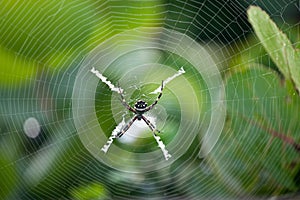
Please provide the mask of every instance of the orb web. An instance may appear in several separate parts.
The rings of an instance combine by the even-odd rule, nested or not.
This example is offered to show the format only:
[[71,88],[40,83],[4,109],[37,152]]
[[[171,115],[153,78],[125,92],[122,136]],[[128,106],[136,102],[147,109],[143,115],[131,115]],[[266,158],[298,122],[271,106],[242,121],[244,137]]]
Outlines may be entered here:
[[[295,142],[299,141],[299,98],[289,85],[284,85],[274,62],[268,55],[252,30],[247,18],[247,10],[250,5],[259,5],[290,39],[295,47],[299,47],[299,2],[295,0],[252,1],[184,0],[108,1],[86,0],[19,1],[1,0],[0,5],[0,177],[0,197],[6,199],[206,199],[276,198],[280,195],[292,196],[299,188],[299,146]],[[162,96],[156,107],[145,115],[161,132],[160,139],[172,157],[167,160],[149,128],[141,121],[135,122],[122,138],[114,139],[105,154],[102,149],[115,129],[126,124],[134,116],[120,103],[120,95],[92,73],[92,69],[97,70],[115,86],[119,83],[124,92],[126,101],[132,106],[140,98],[149,104],[155,101],[162,79],[167,82]],[[182,68],[185,72],[175,77]]]
[[[78,72],[73,93],[73,115],[79,135],[83,143],[94,156],[111,167],[121,170],[136,172],[146,172],[166,167],[184,154],[196,137],[205,138],[204,145],[207,154],[215,143],[222,129],[225,115],[223,100],[224,89],[218,69],[209,55],[203,48],[190,38],[177,32],[164,29],[139,28],[121,33],[95,48],[83,62]],[[131,104],[142,98],[152,100],[156,98],[148,88],[158,88],[162,80],[166,80],[163,95],[159,101],[159,107],[150,112],[155,121],[159,121],[158,128],[164,133],[159,136],[168,140],[167,148],[173,157],[168,161],[164,161],[159,148],[146,150],[150,146],[146,143],[151,141],[152,134],[148,132],[149,137],[137,129],[131,126],[131,133],[123,138],[129,137],[137,142],[118,145],[118,141],[112,144],[107,154],[100,151],[114,128],[124,117],[126,122],[130,119],[126,110],[119,101],[119,95],[113,87],[107,87],[114,83],[118,83],[126,93],[126,98]],[[89,72],[94,68],[106,75],[106,80],[99,84],[99,79]],[[163,55],[173,56],[171,65],[162,62]],[[107,105],[112,112],[105,116],[101,116]],[[176,71],[181,69],[186,71],[183,76],[176,75]],[[210,91],[207,97],[200,92],[205,90]],[[203,83],[192,87],[189,82]],[[182,60],[183,66],[177,64],[175,60]],[[209,71],[205,66],[210,66]],[[201,128],[204,133],[201,135]],[[103,124],[108,124],[108,128]]]

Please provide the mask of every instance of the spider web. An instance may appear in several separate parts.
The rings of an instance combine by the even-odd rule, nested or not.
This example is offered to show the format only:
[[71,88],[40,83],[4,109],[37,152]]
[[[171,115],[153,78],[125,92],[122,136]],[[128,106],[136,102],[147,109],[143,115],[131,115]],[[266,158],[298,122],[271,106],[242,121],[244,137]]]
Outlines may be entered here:
[[[281,88],[275,65],[250,29],[246,11],[250,5],[260,5],[298,47],[300,2],[295,0],[253,1],[183,0],[108,1],[87,0],[18,1],[4,0],[0,2],[0,57],[1,63],[0,98],[0,131],[1,135],[0,172],[0,196],[4,199],[203,199],[248,199],[253,198],[266,199],[278,195],[292,195],[299,190],[299,177],[299,156],[287,141],[298,141],[299,101],[296,95],[289,96]],[[158,136],[173,157],[166,161],[155,139],[143,123],[136,122],[121,139],[113,141],[107,153],[101,151],[115,128],[129,121],[132,116],[120,102],[118,92],[113,92],[118,82],[125,93],[125,99],[131,106],[140,98],[151,104],[157,97],[156,89],[160,86],[162,80],[169,80],[160,101],[147,115],[163,133]],[[254,62],[270,67],[265,71],[255,67],[252,71],[245,67]],[[90,69],[97,69],[106,79],[101,81]],[[282,159],[276,161],[274,152],[278,152]],[[186,73],[176,76],[182,67]],[[290,174],[286,173],[291,167],[294,171]],[[252,178],[253,168],[257,170]],[[290,107],[281,107],[284,103]],[[286,98],[292,103],[285,103]],[[254,133],[249,140],[249,133]],[[288,134],[283,135],[278,130]]]

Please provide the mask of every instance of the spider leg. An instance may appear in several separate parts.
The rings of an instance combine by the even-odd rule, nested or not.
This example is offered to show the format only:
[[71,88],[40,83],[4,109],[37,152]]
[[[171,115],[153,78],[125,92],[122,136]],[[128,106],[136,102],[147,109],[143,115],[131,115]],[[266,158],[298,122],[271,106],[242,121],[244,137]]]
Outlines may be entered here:
[[132,112],[136,113],[135,109],[130,106],[126,101],[124,97],[123,92],[122,93],[120,86],[119,88],[119,84],[118,82],[119,93],[121,97],[121,102],[125,108]]
[[155,136],[156,136],[155,132],[161,133],[159,132],[162,132],[157,129],[156,128],[146,117],[142,115],[142,118],[148,126],[152,131]]
[[133,123],[138,117],[136,116],[132,118],[130,122],[128,122],[122,130],[116,134],[117,139],[118,138],[122,137],[123,134],[130,128]]
[[161,90],[157,98],[154,103],[149,106],[145,109],[145,113],[146,112],[150,110],[157,104],[161,97],[163,92],[163,82],[162,80],[161,89]]

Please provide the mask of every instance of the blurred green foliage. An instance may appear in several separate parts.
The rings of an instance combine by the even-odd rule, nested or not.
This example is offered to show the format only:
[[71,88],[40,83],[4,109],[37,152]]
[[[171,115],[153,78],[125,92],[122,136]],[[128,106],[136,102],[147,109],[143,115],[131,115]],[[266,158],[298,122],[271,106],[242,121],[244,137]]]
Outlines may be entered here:
[[[295,95],[295,91],[288,86],[283,86],[278,75],[273,71],[257,64],[250,64],[247,69],[242,69],[229,76],[226,81],[226,89],[228,117],[228,121],[218,144],[211,157],[216,168],[221,171],[220,175],[224,182],[232,181],[231,185],[232,189],[265,195],[278,194],[290,191],[296,191],[300,188],[295,183],[297,173],[299,169],[299,162],[295,167],[293,162],[298,162],[299,153],[294,147],[290,140],[299,141],[299,136],[298,131],[300,128],[297,120],[299,116],[300,101],[299,97]],[[226,166],[221,164],[227,162]]]
[[[253,34],[247,20],[246,9],[251,3],[235,0],[223,5],[218,1],[165,1],[161,0],[139,1],[113,1],[80,0],[23,1],[1,0],[0,5],[0,145],[0,199],[92,199],[125,198],[131,195],[140,198],[165,196],[170,198],[174,197],[191,198],[223,196],[230,197],[237,195],[277,195],[299,191],[299,173],[300,169],[299,152],[291,141],[299,142],[299,97],[295,92],[294,85],[298,88],[300,84],[299,67],[299,24],[291,24],[283,23],[276,26],[267,14],[257,9],[249,11],[250,21],[257,35]],[[228,112],[227,122],[218,144],[210,156],[203,160],[197,158],[201,139],[196,139],[184,156],[178,159],[169,169],[143,174],[128,174],[114,170],[95,159],[80,142],[72,120],[71,107],[72,85],[82,58],[92,49],[107,39],[123,31],[141,26],[156,27],[163,27],[186,33],[196,41],[216,43],[220,46],[219,51],[229,55],[224,63],[223,70],[226,89]],[[279,1],[252,1],[259,5],[277,20],[294,17],[289,10],[293,3]],[[24,119],[32,116],[37,117],[42,129],[41,135],[34,139],[26,137],[23,128]],[[170,65],[175,61],[171,59],[159,61],[163,64]],[[286,26],[287,37],[277,28]],[[282,77],[293,82],[282,83]],[[204,99],[209,96],[201,90]],[[191,81],[195,88],[199,83]],[[284,44],[290,49],[283,48]],[[209,43],[205,47],[211,48]],[[106,120],[111,124],[113,120]]]
[[0,83],[1,87],[18,87],[31,81],[32,78],[36,77],[38,66],[38,64],[32,60],[26,59],[26,57],[19,55],[17,55],[13,52],[1,46],[0,47],[0,58],[1,72],[4,76],[1,76]]
[[[65,1],[55,0],[50,2],[46,1],[38,1],[30,0],[25,2],[5,0],[1,2],[2,6],[0,13],[0,17],[3,22],[0,28],[0,38],[2,38],[0,42],[2,46],[18,55],[26,57],[26,59],[37,61],[41,70],[45,70],[45,67],[59,70],[58,67],[66,67],[70,65],[79,54],[83,51],[92,32],[93,24],[95,20],[94,15],[94,10],[92,6],[92,1],[83,1],[79,0],[73,1],[69,0]],[[51,35],[50,33],[56,33]]]
[[78,188],[74,188],[71,192],[72,199],[81,200],[89,199],[92,200],[94,199],[95,200],[107,199],[107,193],[105,189],[101,184],[97,183],[92,183],[81,186]]

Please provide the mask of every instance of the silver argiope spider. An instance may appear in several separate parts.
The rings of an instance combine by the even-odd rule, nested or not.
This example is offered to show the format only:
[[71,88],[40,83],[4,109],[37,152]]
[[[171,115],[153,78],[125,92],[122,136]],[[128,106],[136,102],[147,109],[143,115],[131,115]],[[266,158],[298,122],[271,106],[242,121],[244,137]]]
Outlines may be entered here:
[[125,125],[123,129],[116,134],[116,137],[120,138],[131,126],[136,120],[142,120],[146,123],[156,137],[156,132],[160,133],[160,131],[156,129],[156,128],[143,114],[149,111],[154,108],[154,107],[158,102],[162,95],[163,87],[163,82],[162,80],[161,89],[161,90],[157,98],[151,105],[147,107],[147,103],[144,101],[143,100],[139,100],[135,103],[134,108],[129,105],[125,100],[123,93],[119,86],[119,93],[121,97],[121,101],[123,105],[124,105],[126,109],[136,114],[135,115],[126,125]]

